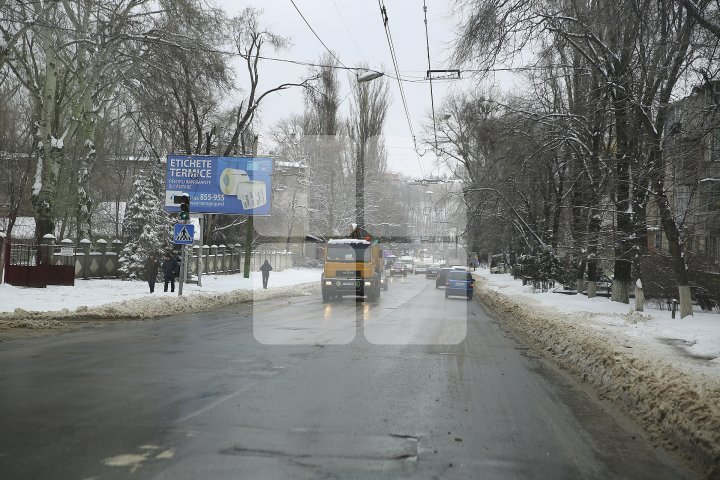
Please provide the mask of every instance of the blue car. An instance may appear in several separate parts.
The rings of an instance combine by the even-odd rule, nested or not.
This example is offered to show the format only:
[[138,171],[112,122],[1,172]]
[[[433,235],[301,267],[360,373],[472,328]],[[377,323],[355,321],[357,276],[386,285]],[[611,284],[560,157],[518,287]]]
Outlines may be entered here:
[[472,299],[474,288],[474,283],[475,281],[470,272],[457,270],[448,272],[445,287],[445,297],[447,298],[452,295],[455,296],[461,296],[465,297],[469,300]]

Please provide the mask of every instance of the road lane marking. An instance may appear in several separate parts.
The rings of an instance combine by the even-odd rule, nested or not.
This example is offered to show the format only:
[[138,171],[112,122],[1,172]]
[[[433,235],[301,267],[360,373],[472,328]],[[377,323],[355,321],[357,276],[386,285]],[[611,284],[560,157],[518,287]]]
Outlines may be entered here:
[[182,423],[187,421],[212,409],[218,406],[236,396],[242,392],[237,391],[224,396],[217,400],[177,420],[178,423]]
[[207,405],[181,418],[176,421],[178,423],[182,423],[187,421],[206,412],[215,408],[254,386],[254,384],[250,384],[236,391],[226,395]]

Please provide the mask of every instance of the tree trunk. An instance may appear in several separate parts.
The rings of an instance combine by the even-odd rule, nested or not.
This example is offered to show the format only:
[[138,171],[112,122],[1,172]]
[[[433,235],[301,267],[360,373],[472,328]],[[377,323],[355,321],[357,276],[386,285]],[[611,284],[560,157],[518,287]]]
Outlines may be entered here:
[[639,279],[638,280],[635,285],[635,311],[641,312],[644,311],[644,300],[645,302],[644,292]]
[[681,285],[677,287],[679,291],[680,313],[680,317],[681,319],[687,316],[693,315],[691,290],[689,285]]
[[578,268],[576,279],[576,290],[578,294],[583,293],[584,280],[586,267],[586,259],[584,255],[585,251],[581,253],[582,256],[579,263]]
[[54,233],[55,220],[53,206],[62,150],[62,146],[53,135],[57,87],[56,61],[53,31],[49,28],[43,28],[42,36],[45,58],[45,81],[40,99],[36,99],[39,107],[39,119],[36,132],[37,158],[37,166],[32,194],[32,202],[34,210],[36,225],[35,237],[37,244],[41,242],[44,235],[50,233]]
[[592,298],[596,297],[596,283],[593,279],[588,281],[587,290],[587,296],[588,298]]
[[0,236],[0,284],[4,284],[4,270],[6,242],[8,241],[9,236]]
[[620,281],[614,280],[612,286],[612,301],[629,304],[629,281]]
[[214,227],[214,221],[215,219],[213,214],[207,214],[203,216],[205,217],[204,225],[203,236],[202,240],[204,245],[212,245],[212,231]]
[[[680,305],[680,319],[693,314],[692,309],[692,300],[689,283],[688,267],[685,260],[684,251],[684,242],[682,238],[676,222],[664,188],[664,182],[663,173],[660,168],[654,170],[653,182],[654,192],[664,232],[667,239],[672,259],[673,268],[675,272],[678,286]],[[656,151],[655,160],[660,161],[662,153]]]
[[628,117],[630,109],[626,91],[621,90],[614,102],[614,110],[616,121],[616,136],[617,150],[615,158],[615,166],[617,179],[615,189],[615,207],[617,219],[615,254],[614,278],[611,301],[629,304],[629,292],[631,277],[631,263],[632,243],[630,239],[633,233],[632,216],[630,200],[630,183],[631,179],[630,170],[629,126]]
[[[85,118],[83,122],[84,124],[82,130],[84,138],[84,147],[85,152],[78,169],[77,188],[78,202],[76,214],[77,220],[77,235],[78,239],[91,238],[91,222],[92,200],[89,194],[90,170],[95,161],[96,155],[94,140],[94,120]],[[86,113],[85,116],[90,115]]]

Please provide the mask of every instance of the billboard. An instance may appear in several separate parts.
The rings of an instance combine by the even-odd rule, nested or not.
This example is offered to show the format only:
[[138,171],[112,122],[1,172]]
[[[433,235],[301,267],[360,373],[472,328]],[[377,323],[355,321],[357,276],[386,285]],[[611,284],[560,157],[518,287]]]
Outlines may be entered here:
[[195,213],[241,214],[246,215],[265,216],[270,215],[273,166],[273,159],[261,157],[227,157],[192,155],[178,155],[172,154],[167,156],[165,208],[170,212],[177,212],[181,209],[174,202],[174,197],[187,193],[190,197],[190,212]]

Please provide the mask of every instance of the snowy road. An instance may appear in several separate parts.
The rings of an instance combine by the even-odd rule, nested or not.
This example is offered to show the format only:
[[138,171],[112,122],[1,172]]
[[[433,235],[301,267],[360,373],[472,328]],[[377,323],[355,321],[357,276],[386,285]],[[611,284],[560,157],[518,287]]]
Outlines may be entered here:
[[357,303],[351,298],[323,306],[318,295],[238,306],[207,314],[193,314],[146,322],[119,323],[57,336],[0,343],[0,478],[106,479],[289,478],[569,478],[675,479],[696,477],[668,453],[652,448],[633,424],[517,343],[475,302],[446,298],[430,279],[411,277],[396,278],[377,304]]

